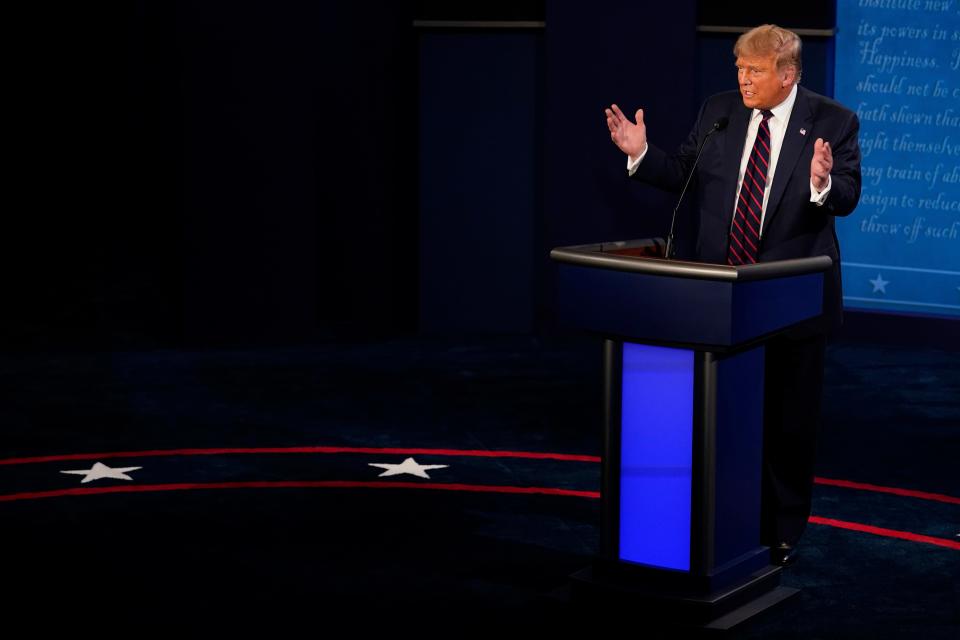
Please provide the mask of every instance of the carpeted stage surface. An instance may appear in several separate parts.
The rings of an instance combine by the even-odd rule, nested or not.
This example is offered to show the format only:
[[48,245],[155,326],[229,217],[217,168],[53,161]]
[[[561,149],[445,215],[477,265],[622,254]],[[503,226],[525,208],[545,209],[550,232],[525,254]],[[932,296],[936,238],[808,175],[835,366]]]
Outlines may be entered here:
[[[234,633],[267,628],[277,637],[330,635],[345,624],[351,634],[374,628],[443,636],[517,620],[548,629],[591,622],[593,614],[562,599],[568,575],[588,564],[598,545],[600,421],[600,346],[596,340],[499,337],[240,351],[20,355],[0,360],[0,495],[5,619],[24,618],[37,630],[49,625],[82,631],[127,635],[167,624],[187,635],[205,628]],[[800,595],[729,633],[730,638],[960,638],[960,356],[944,351],[840,343],[830,346],[814,516],[802,543],[802,557],[784,576],[784,584],[802,589]],[[635,619],[628,630],[632,637],[685,637]],[[93,469],[98,461],[129,479],[60,473]],[[845,522],[880,528],[867,531],[843,528]]]

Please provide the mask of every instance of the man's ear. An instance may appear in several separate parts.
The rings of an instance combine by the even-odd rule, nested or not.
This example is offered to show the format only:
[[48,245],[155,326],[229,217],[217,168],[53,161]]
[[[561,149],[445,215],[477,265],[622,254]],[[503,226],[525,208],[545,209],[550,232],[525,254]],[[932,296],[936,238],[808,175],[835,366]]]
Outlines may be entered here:
[[797,71],[795,67],[791,65],[784,68],[781,74],[781,83],[782,87],[786,87],[795,82],[796,76]]

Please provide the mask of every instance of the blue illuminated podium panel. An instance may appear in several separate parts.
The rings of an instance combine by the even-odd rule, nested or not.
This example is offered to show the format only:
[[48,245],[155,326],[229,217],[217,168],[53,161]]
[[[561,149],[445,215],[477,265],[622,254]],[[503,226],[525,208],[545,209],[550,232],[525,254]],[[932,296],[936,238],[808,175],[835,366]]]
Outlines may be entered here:
[[624,342],[622,346],[620,458],[619,559],[659,567],[682,570],[690,570],[690,547],[693,423],[694,351]]
[[604,393],[605,397],[601,551],[593,567],[574,577],[575,585],[590,585],[590,592],[631,597],[630,601],[708,621],[764,599],[770,604],[796,591],[778,587],[780,568],[769,565],[769,549],[760,545],[760,513],[763,425],[764,342],[784,329],[818,318],[822,311],[823,273],[833,265],[829,256],[742,266],[682,262],[655,257],[657,242],[640,240],[554,249],[550,256],[557,262],[558,310],[564,324],[599,334],[604,338]]

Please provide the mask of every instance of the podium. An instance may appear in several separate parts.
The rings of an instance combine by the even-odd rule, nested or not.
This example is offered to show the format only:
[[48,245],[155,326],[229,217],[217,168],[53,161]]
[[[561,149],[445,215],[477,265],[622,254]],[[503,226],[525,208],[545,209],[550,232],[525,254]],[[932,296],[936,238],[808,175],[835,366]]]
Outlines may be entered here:
[[833,264],[828,256],[735,266],[664,260],[661,239],[627,241],[555,248],[550,257],[557,262],[558,313],[563,324],[602,335],[604,392],[601,538],[599,555],[590,567],[573,576],[573,597],[603,606],[620,607],[657,619],[710,628],[729,628],[797,592],[780,585],[781,567],[769,564],[769,548],[760,545],[760,511],[763,433],[764,341],[788,328],[821,316],[824,274]]

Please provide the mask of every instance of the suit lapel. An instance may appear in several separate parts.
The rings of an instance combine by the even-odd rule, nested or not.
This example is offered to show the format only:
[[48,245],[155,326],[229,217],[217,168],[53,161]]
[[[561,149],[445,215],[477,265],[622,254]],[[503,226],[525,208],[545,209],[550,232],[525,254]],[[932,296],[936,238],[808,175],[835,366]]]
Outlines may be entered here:
[[763,226],[763,233],[769,226],[772,218],[776,215],[787,185],[793,174],[802,151],[809,140],[816,140],[816,133],[813,129],[813,115],[804,88],[798,87],[797,97],[784,136],[767,205]]
[[721,213],[726,223],[725,228],[729,229],[732,224],[740,168],[750,116],[753,110],[740,103],[734,108],[730,116],[730,122],[724,138],[723,156],[725,171],[723,194],[727,196],[724,202],[724,208]]

